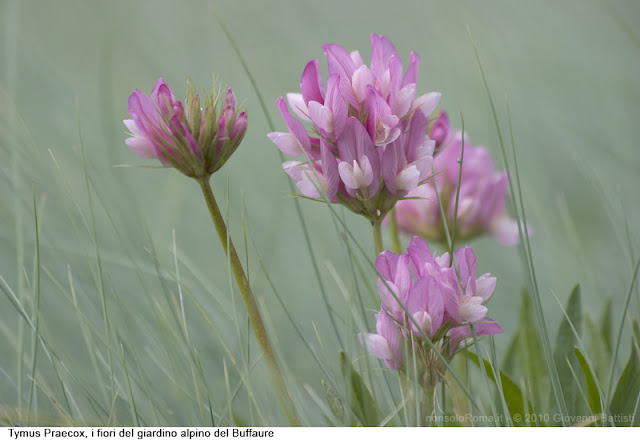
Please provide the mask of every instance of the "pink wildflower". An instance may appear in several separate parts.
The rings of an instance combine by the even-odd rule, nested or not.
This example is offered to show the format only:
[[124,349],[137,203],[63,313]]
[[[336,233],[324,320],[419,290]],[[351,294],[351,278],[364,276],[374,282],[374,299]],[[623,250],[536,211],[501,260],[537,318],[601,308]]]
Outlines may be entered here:
[[358,51],[350,53],[339,45],[327,44],[323,46],[327,58],[329,75],[325,89],[317,60],[310,61],[302,72],[301,93],[287,93],[289,106],[299,119],[293,116],[283,96],[276,101],[288,131],[271,133],[267,136],[284,153],[291,156],[302,156],[304,160],[285,162],[285,170],[296,182],[302,194],[318,200],[326,193],[330,202],[343,204],[353,211],[374,220],[384,216],[396,202],[421,183],[429,173],[435,144],[426,136],[426,123],[440,97],[440,93],[430,93],[416,98],[416,87],[420,58],[417,54],[411,53],[409,66],[404,74],[402,63],[394,47],[385,37],[373,34],[371,38],[372,52],[370,66],[365,66]]
[[454,137],[455,131],[449,123],[448,115],[445,110],[441,110],[438,117],[435,121],[429,132],[429,137],[435,142],[435,146],[436,150],[445,148],[448,144]]
[[376,316],[376,334],[359,334],[360,341],[371,355],[384,360],[388,368],[395,369],[403,368],[406,349],[414,349],[418,359],[427,359],[432,346],[424,340],[428,337],[437,349],[442,349],[442,355],[450,359],[454,355],[461,341],[471,336],[471,323],[477,336],[503,332],[499,325],[486,316],[487,310],[486,303],[495,289],[496,279],[487,273],[476,279],[476,265],[475,256],[469,246],[455,251],[455,266],[450,266],[450,256],[447,252],[441,256],[431,253],[425,240],[419,237],[413,237],[406,254],[398,255],[389,251],[382,252],[375,262],[380,276],[377,287],[381,301],[381,310]]
[[[457,239],[467,240],[482,234],[492,235],[499,243],[509,246],[519,243],[519,235],[517,222],[508,216],[505,207],[508,179],[506,172],[496,172],[490,155],[486,148],[473,146],[465,137],[462,171],[460,183],[455,235]],[[442,242],[446,240],[444,227],[436,193],[436,185],[449,230],[453,227],[460,172],[460,159],[462,148],[462,137],[460,133],[452,136],[446,117],[446,113],[442,113],[431,130],[431,135],[436,138],[436,145],[443,146],[435,154],[433,167],[436,173],[435,181],[417,187],[407,194],[408,200],[400,200],[396,206],[396,217],[399,230],[409,234],[417,234],[426,238]]]
[[125,142],[138,155],[145,158],[156,158],[166,167],[174,167],[189,177],[199,178],[209,176],[222,167],[239,145],[246,131],[247,125],[247,117],[245,111],[237,113],[235,98],[230,88],[226,92],[222,111],[218,118],[215,106],[217,99],[214,93],[207,97],[205,109],[200,108],[200,97],[189,84],[185,105],[175,98],[174,94],[161,78],[156,81],[149,97],[139,90],[135,90],[130,96],[128,102],[129,113],[132,118],[123,121],[132,134]]

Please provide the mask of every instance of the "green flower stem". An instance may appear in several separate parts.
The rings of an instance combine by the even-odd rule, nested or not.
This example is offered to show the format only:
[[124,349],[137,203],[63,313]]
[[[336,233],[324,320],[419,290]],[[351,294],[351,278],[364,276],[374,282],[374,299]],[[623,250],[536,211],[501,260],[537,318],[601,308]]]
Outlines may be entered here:
[[[410,379],[405,372],[399,372],[399,375],[402,388],[402,393],[404,400],[404,409],[407,426],[412,427],[432,427],[437,425],[432,417],[435,415],[434,408],[434,395],[435,385],[419,385],[415,383],[414,379]],[[416,392],[418,395],[416,398]]]
[[289,394],[270,343],[256,302],[240,260],[226,227],[224,220],[217,204],[209,182],[209,177],[203,177],[198,180],[222,245],[226,254],[229,258],[232,271],[237,283],[242,299],[244,303],[257,340],[267,364],[271,378],[282,407],[291,426],[301,426],[294,404]]
[[390,233],[392,244],[393,252],[400,254],[402,253],[402,249],[399,238],[397,222],[395,208],[389,212],[389,221]]
[[378,218],[372,222],[374,239],[375,253],[375,258],[384,250],[383,246],[381,226],[382,222],[382,218]]

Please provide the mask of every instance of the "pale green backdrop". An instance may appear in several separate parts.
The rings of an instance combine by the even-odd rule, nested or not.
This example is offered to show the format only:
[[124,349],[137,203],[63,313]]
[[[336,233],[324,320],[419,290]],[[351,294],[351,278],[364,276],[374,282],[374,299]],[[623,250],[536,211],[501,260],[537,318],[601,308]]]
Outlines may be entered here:
[[[0,274],[31,315],[37,277],[33,205],[35,195],[40,226],[40,330],[65,364],[60,373],[71,388],[91,387],[101,396],[92,361],[103,370],[108,357],[92,359],[87,353],[68,281],[71,272],[77,302],[86,322],[104,336],[101,293],[103,289],[118,340],[150,380],[144,389],[157,389],[160,417],[155,421],[148,411],[146,423],[201,423],[188,409],[189,391],[174,391],[160,365],[165,362],[163,322],[174,318],[153,312],[150,304],[160,303],[176,291],[172,234],[175,230],[181,280],[219,331],[215,335],[194,306],[187,300],[190,336],[216,397],[224,394],[223,359],[230,365],[221,340],[241,359],[246,349],[246,323],[239,300],[232,308],[228,269],[196,184],[173,170],[115,167],[122,164],[147,164],[124,145],[128,95],[136,88],[148,93],[157,77],[163,77],[179,97],[190,77],[200,90],[210,87],[212,75],[232,88],[249,113],[249,129],[241,148],[213,179],[214,188],[228,212],[233,237],[243,249],[242,217],[245,206],[250,273],[255,292],[267,311],[267,324],[286,367],[295,400],[313,408],[305,383],[319,394],[322,372],[292,328],[259,266],[262,262],[299,328],[329,365],[338,361],[338,350],[278,152],[265,135],[270,131],[256,94],[213,13],[213,7],[229,29],[252,72],[278,130],[285,129],[274,102],[279,96],[298,89],[301,72],[308,60],[317,57],[325,70],[321,45],[332,41],[369,57],[369,33],[382,33],[392,40],[406,64],[411,50],[422,55],[418,92],[441,91],[441,104],[457,122],[462,111],[471,142],[488,146],[503,170],[494,122],[472,47],[475,41],[497,108],[503,134],[510,131],[505,107],[508,99],[527,216],[533,230],[532,249],[549,328],[553,334],[562,315],[554,294],[564,303],[573,285],[582,283],[586,313],[596,317],[609,295],[618,314],[631,279],[632,259],[639,255],[640,124],[640,3],[633,1],[247,1],[181,2],[159,1],[4,1],[0,5]],[[345,345],[356,355],[358,327],[353,324],[338,278],[352,291],[352,274],[342,242],[327,208],[301,199],[301,206],[328,296]],[[32,335],[6,293],[0,296],[0,408],[27,406]],[[480,271],[498,276],[498,287],[490,304],[491,316],[503,325],[506,334],[495,339],[500,352],[518,326],[516,310],[526,279],[519,248],[503,248],[489,238],[474,241]],[[369,224],[338,208],[367,253],[374,254]],[[55,375],[41,350],[37,373],[55,389]],[[254,386],[258,402],[274,398],[269,386]],[[284,422],[277,406],[265,404],[266,419]],[[89,419],[97,407],[78,398]],[[42,389],[38,397],[41,407],[53,409]],[[264,383],[266,376],[261,366],[252,374]],[[637,317],[639,295],[635,294],[630,307]],[[19,350],[26,351],[19,380]],[[127,420],[128,406],[122,405],[120,420]],[[91,202],[86,191],[85,167],[91,189]],[[192,375],[185,362],[185,384]],[[252,363],[259,354],[252,344]],[[122,365],[116,350],[112,362]]]

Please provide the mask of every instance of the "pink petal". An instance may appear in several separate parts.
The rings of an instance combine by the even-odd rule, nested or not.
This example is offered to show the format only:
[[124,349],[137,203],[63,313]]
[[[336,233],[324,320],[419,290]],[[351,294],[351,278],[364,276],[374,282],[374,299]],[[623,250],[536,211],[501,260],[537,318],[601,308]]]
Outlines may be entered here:
[[416,84],[409,84],[401,89],[396,95],[395,98],[394,114],[401,118],[407,114],[411,108],[414,100],[416,89]]
[[[412,315],[419,328],[421,329],[423,333],[429,337],[433,336],[434,333],[432,325],[431,318],[428,312],[424,311],[418,311]],[[416,328],[414,323],[412,321],[411,325],[417,337],[421,337],[421,333]]]
[[291,134],[297,139],[303,151],[309,151],[311,147],[311,143],[308,135],[302,123],[290,114],[286,103],[283,97],[277,99],[277,105],[280,111],[284,121]]
[[168,97],[171,103],[175,100],[175,96],[173,94],[171,90],[162,78],[158,78],[155,83],[151,91],[150,96],[155,102],[157,105],[160,102],[158,98],[161,96],[165,96]]
[[[410,122],[409,133],[405,148],[407,160],[412,162],[423,156],[432,156],[434,147],[430,142],[426,135],[426,132],[428,121],[422,112],[415,112],[411,118]],[[420,154],[417,153],[420,148]]]
[[383,153],[382,168],[381,172],[387,189],[392,195],[396,195],[396,185],[397,163],[398,162],[397,155],[397,151],[399,147],[396,142],[394,142],[388,145]]
[[292,156],[302,155],[303,151],[301,146],[296,137],[289,133],[278,132],[274,132],[267,135],[272,142],[285,154]]
[[232,140],[238,137],[238,136],[242,137],[245,133],[247,128],[248,123],[248,119],[245,111],[243,111],[237,116],[230,136]]
[[453,267],[442,270],[443,278],[446,278],[447,284],[442,284],[442,296],[445,310],[455,322],[459,323],[463,322],[462,314],[460,304],[460,288],[458,280]]
[[387,341],[391,349],[392,355],[392,359],[385,359],[386,365],[390,368],[397,368],[398,364],[402,360],[402,356],[400,344],[400,339],[401,337],[398,325],[383,309],[376,315],[376,327],[377,333]]
[[395,284],[399,287],[402,301],[404,301],[409,292],[409,290],[413,281],[410,271],[409,265],[410,261],[408,254],[401,254],[398,259],[394,276],[393,280]]
[[156,95],[152,92],[151,96],[155,103],[158,107],[163,113],[168,114],[170,109],[173,105],[174,101],[174,97],[172,92],[170,88],[164,82],[158,87]]
[[298,161],[287,161],[282,164],[284,170],[293,180],[297,182],[302,179],[303,163]]
[[343,132],[337,139],[337,149],[341,160],[350,164],[357,158],[356,134],[355,130],[357,125],[361,125],[359,121],[355,118],[351,117],[347,119]]
[[414,236],[411,240],[410,244],[407,249],[407,251],[415,268],[418,273],[417,275],[421,277],[425,274],[424,269],[425,263],[433,263],[433,257],[430,251],[427,243],[422,237]]
[[394,279],[395,274],[396,270],[396,266],[398,261],[399,255],[387,250],[385,250],[379,254],[376,260],[375,264],[376,268],[382,277],[386,279]]
[[337,74],[340,76],[341,80],[339,85],[341,94],[347,102],[356,108],[359,106],[352,89],[351,80],[356,69],[356,67],[349,53],[341,46],[333,44],[326,44],[322,46],[327,56],[329,75]]
[[434,333],[437,332],[442,325],[444,320],[444,315],[445,311],[441,285],[441,281],[431,277],[429,283],[428,294],[427,309],[430,313],[432,324],[432,329]]
[[396,49],[390,41],[385,37],[381,35],[371,34],[370,39],[372,48],[371,63],[371,70],[375,77],[381,77],[388,68],[389,60],[393,55],[397,55]]
[[156,158],[156,153],[151,144],[146,138],[142,137],[128,137],[125,141],[128,147],[136,154],[141,157],[146,158]]
[[350,54],[350,56],[353,62],[356,67],[357,68],[361,67],[364,64],[361,56],[359,52],[356,50],[357,51],[352,51]]
[[146,132],[156,124],[160,122],[161,118],[159,116],[157,108],[151,99],[138,89],[137,89],[128,97],[128,111],[134,121],[139,129]]
[[300,191],[304,196],[315,199],[321,198],[322,196],[321,192],[325,189],[322,180],[321,175],[315,176],[312,171],[304,171],[308,174],[305,179],[298,182],[297,186]]
[[353,76],[352,81],[352,86],[354,93],[356,99],[358,103],[362,103],[366,99],[367,93],[367,86],[373,85],[373,78],[367,66],[363,65],[356,70]]
[[319,72],[318,64],[318,60],[311,60],[306,66],[303,72],[301,80],[301,92],[305,104],[307,107],[310,101],[316,101],[322,103],[324,102],[324,93],[322,85],[322,78]]
[[137,126],[135,122],[131,119],[122,120],[124,124],[131,133],[134,136],[138,136],[143,135],[143,133]]
[[485,274],[476,280],[476,295],[482,297],[484,302],[488,301],[495,289],[497,281],[495,277],[490,277],[489,274]]
[[287,100],[289,105],[296,115],[301,119],[305,121],[310,121],[308,114],[308,109],[306,104],[301,94],[297,93],[287,93]]
[[398,318],[402,316],[402,306],[399,304],[402,303],[402,299],[399,287],[389,280],[378,279],[377,284],[378,293],[382,304],[382,308],[386,310]]
[[413,83],[417,83],[418,74],[420,63],[420,56],[414,52],[410,52],[410,64],[404,76],[402,84],[403,87],[409,84]]
[[344,129],[348,116],[348,112],[347,105],[340,91],[341,79],[339,75],[331,75],[327,81],[327,95],[325,101],[325,105],[332,110],[332,117],[333,131],[335,138],[339,137]]
[[332,154],[328,143],[325,139],[321,139],[320,141],[321,153],[322,169],[327,182],[327,193],[329,201],[333,202],[337,201],[336,195],[338,191],[340,178],[339,177],[338,166],[336,158]]
[[362,175],[359,179],[362,185],[370,186],[374,180],[374,175],[371,163],[368,157],[364,155],[361,159],[359,164],[361,169]]
[[397,175],[396,180],[396,191],[397,191],[404,195],[405,194],[417,187],[420,180],[421,174],[415,165],[411,165],[403,170]]
[[482,298],[478,296],[476,296],[469,298],[465,298],[461,301],[460,306],[461,316],[462,320],[458,323],[467,323],[476,322],[480,320],[485,317],[488,310],[485,306],[482,305]]
[[435,258],[435,260],[438,265],[439,266],[443,268],[449,267],[450,257],[449,253],[445,252],[444,254],[439,257]]
[[[339,163],[338,168],[340,177],[342,181],[349,191],[350,195],[355,192],[358,188],[358,184],[355,177],[355,173],[354,166],[345,161]],[[357,162],[353,160],[353,164],[357,164]]]
[[403,76],[403,71],[402,62],[400,58],[396,53],[390,57],[389,62],[389,103],[391,107],[395,109],[396,105],[395,103],[397,95],[401,88]]
[[328,133],[333,133],[334,129],[333,124],[333,114],[331,110],[327,107],[315,101],[311,101],[308,108],[309,110],[309,116],[312,122],[319,128],[325,132],[325,136]]
[[520,241],[518,225],[516,221],[505,214],[503,214],[494,218],[489,225],[489,233],[501,244],[507,246],[517,245]]
[[[452,355],[454,353],[462,340],[472,337],[471,327],[468,325],[453,328],[450,333],[450,351]],[[490,318],[485,318],[483,322],[474,324],[474,329],[477,337],[478,336],[502,333],[503,329],[494,321]]]
[[459,268],[460,278],[464,289],[467,289],[467,285],[470,279],[473,282],[475,295],[475,283],[476,263],[476,259],[472,249],[469,245],[468,245],[463,248],[459,248],[454,253],[458,268]]
[[418,109],[422,111],[424,115],[428,117],[435,108],[440,100],[441,94],[437,92],[432,92],[421,96],[415,99],[412,106],[411,111]]
[[393,359],[393,353],[391,348],[389,344],[386,339],[379,335],[375,334],[368,333],[366,334],[359,334],[358,336],[361,344],[366,348],[368,353],[375,357],[379,359],[385,360],[389,360]]
[[355,63],[353,61],[350,54],[341,46],[334,44],[324,44],[322,47],[326,54],[327,58],[329,74],[331,75],[337,73],[349,80],[351,79],[356,69]]

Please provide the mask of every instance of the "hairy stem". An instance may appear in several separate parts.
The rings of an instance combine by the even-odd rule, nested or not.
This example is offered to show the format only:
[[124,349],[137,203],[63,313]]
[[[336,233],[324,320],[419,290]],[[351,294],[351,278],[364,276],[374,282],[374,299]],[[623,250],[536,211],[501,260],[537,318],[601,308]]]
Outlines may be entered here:
[[375,254],[376,258],[384,250],[383,246],[381,226],[382,222],[382,218],[378,218],[372,222],[374,241],[375,250]]
[[300,426],[301,424],[278,365],[256,302],[245,273],[220,211],[209,182],[209,176],[198,179],[212,219],[225,253],[229,257],[231,268],[247,311],[253,330],[270,372],[271,378],[282,407],[291,426]]
[[395,208],[388,213],[389,219],[390,235],[392,243],[393,252],[400,254],[402,253],[402,249],[399,238],[396,214]]

